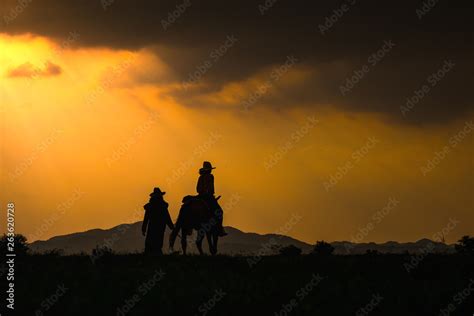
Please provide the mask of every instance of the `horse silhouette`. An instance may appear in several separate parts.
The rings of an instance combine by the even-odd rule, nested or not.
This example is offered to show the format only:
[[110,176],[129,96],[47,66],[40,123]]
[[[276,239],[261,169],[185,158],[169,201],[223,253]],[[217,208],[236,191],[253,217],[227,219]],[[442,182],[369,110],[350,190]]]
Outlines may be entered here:
[[219,212],[213,212],[209,210],[209,206],[204,200],[191,196],[186,196],[183,200],[175,226],[170,235],[169,244],[171,251],[173,251],[174,243],[180,231],[181,231],[181,247],[184,255],[186,254],[187,240],[187,236],[191,234],[193,229],[197,231],[196,242],[197,249],[202,256],[203,252],[202,247],[202,242],[205,236],[206,237],[209,245],[209,250],[212,255],[217,254],[218,236],[218,228]]

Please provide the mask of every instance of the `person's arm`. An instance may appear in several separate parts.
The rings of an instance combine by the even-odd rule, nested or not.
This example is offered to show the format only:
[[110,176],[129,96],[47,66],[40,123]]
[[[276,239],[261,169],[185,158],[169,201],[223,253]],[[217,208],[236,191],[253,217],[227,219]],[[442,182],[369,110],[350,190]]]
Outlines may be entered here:
[[142,234],[145,235],[146,233],[147,228],[149,220],[149,211],[147,207],[145,205],[145,211],[144,218],[142,226]]
[[170,229],[174,229],[174,226],[169,213],[168,208],[169,204],[168,203],[164,201],[162,208],[163,210],[164,217],[165,223]]
[[166,207],[166,223],[171,230],[175,229],[174,228],[174,225],[171,219],[168,209]]
[[201,194],[202,190],[203,183],[202,182],[202,176],[199,176],[196,188],[197,193],[200,194]]

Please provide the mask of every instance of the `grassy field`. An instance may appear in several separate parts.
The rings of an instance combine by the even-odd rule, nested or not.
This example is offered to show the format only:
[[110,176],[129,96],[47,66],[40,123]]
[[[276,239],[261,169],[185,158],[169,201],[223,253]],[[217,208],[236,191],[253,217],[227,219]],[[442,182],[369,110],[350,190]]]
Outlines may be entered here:
[[263,315],[474,315],[474,271],[474,258],[451,255],[428,255],[409,274],[404,266],[412,258],[407,255],[373,255],[317,257],[313,256],[300,256],[294,257],[272,256],[259,258],[216,256],[179,256],[147,257],[135,255],[105,256],[93,263],[89,256],[55,256],[37,255],[17,258],[16,275],[16,310],[21,315]]

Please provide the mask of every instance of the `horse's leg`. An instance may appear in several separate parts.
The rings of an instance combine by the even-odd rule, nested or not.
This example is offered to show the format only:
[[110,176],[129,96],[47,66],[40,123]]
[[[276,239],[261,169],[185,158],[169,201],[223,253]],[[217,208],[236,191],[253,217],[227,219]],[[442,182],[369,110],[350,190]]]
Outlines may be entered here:
[[212,241],[211,234],[210,232],[206,232],[206,238],[208,242],[209,247],[209,251],[212,255],[213,253],[213,245]]
[[217,232],[215,232],[211,235],[212,239],[212,243],[213,247],[211,253],[213,254],[211,255],[216,255],[217,253],[218,239],[219,237]]
[[182,250],[184,255],[186,255],[187,240],[187,236],[185,230],[183,229],[181,229],[181,244]]
[[197,231],[196,242],[196,246],[201,256],[202,254],[203,256],[202,243],[202,242],[204,238],[204,234],[201,228]]

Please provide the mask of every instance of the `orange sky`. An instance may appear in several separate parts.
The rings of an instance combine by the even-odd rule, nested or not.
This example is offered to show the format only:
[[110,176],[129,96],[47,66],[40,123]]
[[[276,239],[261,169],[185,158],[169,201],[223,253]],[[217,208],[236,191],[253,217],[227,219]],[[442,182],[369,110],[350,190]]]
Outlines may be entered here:
[[[16,202],[16,231],[25,234],[31,241],[94,228],[108,228],[122,223],[140,220],[137,215],[155,185],[166,191],[171,215],[175,220],[183,195],[194,194],[198,170],[204,159],[215,164],[216,190],[224,206],[225,224],[247,231],[262,233],[281,232],[312,244],[317,240],[353,240],[362,242],[394,240],[405,241],[429,237],[445,229],[447,242],[453,242],[465,234],[473,234],[473,114],[441,125],[417,126],[394,123],[377,114],[347,112],[328,104],[311,107],[296,105],[290,109],[273,110],[256,104],[245,111],[241,104],[264,83],[265,72],[226,85],[219,91],[198,96],[208,107],[188,107],[169,95],[179,84],[164,80],[162,84],[149,84],[145,78],[150,77],[173,78],[173,71],[156,55],[145,49],[133,51],[93,48],[76,48],[41,37],[0,35],[0,114],[2,166],[1,170],[2,206],[8,201]],[[303,65],[295,65],[281,79],[280,84],[297,85],[306,79],[308,71]],[[446,231],[451,218],[457,223],[451,231]],[[389,199],[396,199],[396,206],[388,209]],[[295,215],[302,217],[295,223],[291,219]],[[274,86],[264,93],[272,95]],[[5,215],[3,211],[0,219],[5,223]]]

